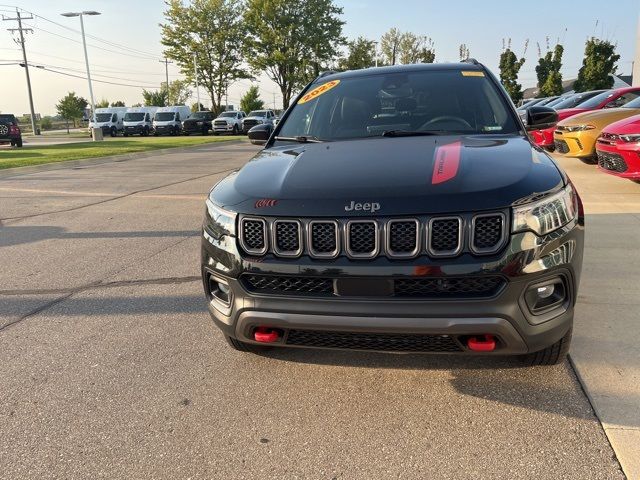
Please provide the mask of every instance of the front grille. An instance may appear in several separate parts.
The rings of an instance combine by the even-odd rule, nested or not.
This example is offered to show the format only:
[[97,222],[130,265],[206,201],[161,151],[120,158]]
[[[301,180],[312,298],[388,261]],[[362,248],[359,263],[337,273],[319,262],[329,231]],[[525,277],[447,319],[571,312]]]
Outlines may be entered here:
[[338,226],[336,222],[315,221],[310,223],[310,241],[309,241],[311,253],[316,256],[334,256],[338,250]]
[[241,237],[244,248],[250,253],[264,253],[266,250],[266,224],[264,220],[258,219],[252,219],[246,218],[242,220]]
[[565,154],[569,152],[569,148],[567,143],[563,140],[555,140],[554,144],[555,148],[555,149],[558,153]]
[[347,249],[352,256],[365,256],[369,257],[375,255],[377,250],[377,226],[375,221],[356,221],[348,223],[347,227]]
[[412,255],[417,253],[418,245],[419,223],[415,220],[398,220],[389,222],[389,226],[388,243],[387,248],[390,255]]
[[227,122],[223,120],[216,120],[215,122],[214,120],[214,125],[217,126],[221,126],[225,127],[227,126]]
[[274,222],[275,230],[274,246],[277,253],[285,255],[297,255],[301,249],[301,229],[298,221],[278,220]]
[[317,277],[303,277],[268,275],[242,275],[242,282],[248,290],[257,293],[283,295],[301,295],[312,294],[316,296],[324,296],[333,294],[333,279]]
[[429,250],[434,255],[448,255],[457,253],[461,245],[461,221],[459,217],[441,219],[432,219],[429,226]]
[[438,278],[426,278],[396,279],[394,283],[394,295],[400,297],[439,298],[474,298],[491,297],[498,293],[506,281],[502,277],[496,276],[483,276],[481,277],[460,277]]
[[488,215],[475,217],[472,235],[472,247],[475,252],[487,252],[492,251],[498,248],[502,242],[505,231],[505,220],[503,215],[499,214],[492,214]]
[[[421,299],[447,299],[488,298],[493,297],[499,293],[506,282],[501,276],[493,275],[470,277],[437,277],[403,278],[393,279],[393,288],[388,295],[381,295],[385,298],[394,297]],[[350,298],[349,295],[335,295],[334,282],[340,282],[340,279],[328,277],[294,276],[262,274],[244,274],[241,278],[242,283],[248,291],[261,294],[287,296],[333,296],[337,298]],[[377,281],[386,284],[390,279],[383,277],[377,279],[369,277],[363,280],[368,282]],[[372,298],[377,296],[369,293],[364,295]]]
[[397,334],[325,331],[305,330],[292,329],[288,331],[285,342],[287,345],[337,349],[385,351],[408,352],[458,352],[463,350],[451,336],[443,335]]
[[254,126],[258,124],[258,121],[256,120],[245,120],[243,123],[243,125],[245,129],[249,129]]
[[624,159],[620,155],[616,154],[602,152],[598,151],[598,163],[601,168],[619,173],[623,173],[627,171],[628,167]]

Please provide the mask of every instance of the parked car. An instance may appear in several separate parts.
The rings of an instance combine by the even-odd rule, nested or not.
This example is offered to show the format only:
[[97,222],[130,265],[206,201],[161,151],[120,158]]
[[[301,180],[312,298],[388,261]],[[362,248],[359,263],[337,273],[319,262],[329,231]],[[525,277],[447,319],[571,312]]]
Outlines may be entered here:
[[598,160],[598,168],[605,173],[640,182],[640,115],[635,115],[605,126],[597,140],[596,149]]
[[587,163],[598,163],[595,149],[596,141],[603,129],[609,124],[635,115],[640,114],[640,98],[637,98],[621,107],[580,113],[558,123],[554,133],[554,139],[556,151],[569,157],[578,158]]
[[88,127],[91,135],[91,128],[101,128],[104,136],[108,134],[113,138],[124,131],[123,121],[125,113],[128,110],[127,107],[108,107],[106,108],[96,108],[95,113],[95,123],[93,120],[89,121]]
[[523,111],[532,106],[540,104],[540,103],[545,101],[550,97],[541,97],[539,98],[535,98],[528,101],[522,104],[521,106],[516,109],[523,112]]
[[131,107],[126,110],[123,121],[123,125],[124,129],[123,136],[127,137],[130,135],[148,136],[152,130],[153,126],[153,118],[159,107]]
[[[523,355],[529,364],[552,364],[561,361],[569,346],[582,262],[584,223],[580,199],[565,173],[548,155],[532,145],[513,104],[495,76],[477,61],[466,63],[401,65],[321,75],[302,91],[270,136],[266,127],[251,129],[250,140],[265,142],[265,148],[241,168],[220,181],[208,194],[202,238],[202,276],[211,316],[233,349],[255,353],[268,346],[464,354]],[[533,106],[527,110],[529,128],[542,129],[554,123],[558,116],[552,108]],[[384,102],[385,117],[378,116]]]
[[213,121],[213,134],[230,133],[234,135],[238,134],[243,130],[242,121],[246,116],[245,112],[239,111],[224,111]]
[[256,110],[250,112],[243,120],[242,124],[243,128],[243,133],[247,134],[249,130],[256,125],[261,124],[272,124],[275,117],[275,113],[271,110]]
[[573,108],[581,104],[601,93],[605,92],[607,90],[594,90],[592,91],[576,93],[564,98],[558,103],[551,106],[557,110],[561,110],[566,109]]
[[195,133],[199,133],[203,135],[208,135],[209,131],[213,129],[212,123],[214,119],[214,114],[210,111],[199,111],[191,114],[191,117],[184,121],[183,120],[182,129],[184,135],[189,135]]
[[182,122],[190,117],[191,113],[190,107],[183,105],[177,105],[175,106],[168,106],[159,108],[154,115],[153,124],[153,132],[155,136],[161,135],[163,134],[176,135],[180,134],[182,130]]
[[11,146],[22,147],[23,143],[21,132],[15,115],[11,114],[4,114],[0,113],[0,144],[4,144],[9,143]]
[[[576,114],[594,110],[598,110],[608,108],[616,108],[622,106],[640,96],[640,88],[636,87],[629,87],[610,90],[606,90],[581,102],[574,107],[570,108],[556,108],[560,122]],[[554,129],[550,128],[540,132],[532,132],[532,136],[536,144],[549,150],[555,149],[554,136]]]

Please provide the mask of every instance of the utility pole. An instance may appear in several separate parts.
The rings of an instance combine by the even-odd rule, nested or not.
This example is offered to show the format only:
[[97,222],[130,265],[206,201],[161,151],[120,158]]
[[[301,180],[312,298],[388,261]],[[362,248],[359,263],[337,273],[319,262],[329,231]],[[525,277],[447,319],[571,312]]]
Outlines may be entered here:
[[159,62],[164,63],[165,63],[165,68],[166,82],[166,86],[167,92],[168,94],[169,86],[168,66],[168,64],[172,63],[174,63],[170,61],[169,62],[166,56],[164,60],[159,60]]
[[27,83],[30,108],[32,130],[34,135],[39,135],[39,131],[36,129],[35,116],[35,111],[33,102],[32,91],[29,72],[29,66],[28,64],[25,46],[24,31],[28,33],[33,33],[33,30],[29,28],[25,29],[22,28],[22,19],[26,20],[33,19],[34,16],[22,17],[20,11],[16,8],[17,17],[13,18],[2,16],[3,21],[18,21],[18,28],[7,29],[10,33],[19,32],[19,40],[14,39],[15,42],[20,45],[22,49],[24,65]]
[[225,83],[225,111],[229,110],[228,109],[228,83],[229,82]]
[[197,111],[200,111],[200,97],[199,90],[198,77],[197,62],[197,58],[195,50],[193,53],[194,65],[194,72],[196,88],[197,104]]

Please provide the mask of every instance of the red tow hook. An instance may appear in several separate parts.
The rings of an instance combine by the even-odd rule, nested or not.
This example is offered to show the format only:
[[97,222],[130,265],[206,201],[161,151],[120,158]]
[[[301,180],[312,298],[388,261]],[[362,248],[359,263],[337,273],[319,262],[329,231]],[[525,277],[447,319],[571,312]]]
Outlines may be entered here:
[[272,343],[278,341],[280,336],[277,330],[267,327],[257,327],[254,333],[254,337],[255,341],[263,343]]
[[478,352],[489,352],[495,350],[496,344],[495,337],[490,334],[485,334],[480,336],[474,337],[470,337],[467,342],[467,345],[470,350]]

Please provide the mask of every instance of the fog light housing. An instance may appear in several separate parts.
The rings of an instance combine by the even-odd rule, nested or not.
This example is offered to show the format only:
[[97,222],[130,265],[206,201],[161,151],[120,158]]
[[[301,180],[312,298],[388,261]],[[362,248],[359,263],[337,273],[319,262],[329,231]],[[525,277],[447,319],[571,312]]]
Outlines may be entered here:
[[228,306],[231,304],[232,294],[229,285],[225,282],[214,277],[209,275],[207,284],[208,288],[209,297],[213,300],[219,301],[221,303],[226,306]]
[[567,298],[567,291],[563,279],[558,277],[539,283],[533,285],[528,288],[525,294],[525,301],[532,314],[536,315],[540,315],[545,313],[564,304]]

